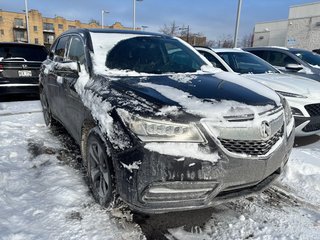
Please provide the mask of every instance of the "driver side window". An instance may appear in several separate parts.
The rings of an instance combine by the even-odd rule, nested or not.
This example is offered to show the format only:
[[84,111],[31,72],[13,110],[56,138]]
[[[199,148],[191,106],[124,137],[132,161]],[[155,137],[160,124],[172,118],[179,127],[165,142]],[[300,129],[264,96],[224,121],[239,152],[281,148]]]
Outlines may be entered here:
[[84,47],[82,41],[78,36],[75,36],[71,38],[67,59],[73,61],[79,61],[80,64],[84,64],[85,62],[85,54]]
[[297,64],[297,63],[294,59],[287,55],[283,53],[279,52],[278,52],[273,51],[269,52],[269,58],[268,62],[272,65],[281,67],[285,67],[287,64],[291,64],[292,63]]
[[60,38],[55,49],[54,54],[53,60],[57,62],[63,62],[65,58],[66,48],[66,47],[68,40],[69,37],[67,36],[65,36]]

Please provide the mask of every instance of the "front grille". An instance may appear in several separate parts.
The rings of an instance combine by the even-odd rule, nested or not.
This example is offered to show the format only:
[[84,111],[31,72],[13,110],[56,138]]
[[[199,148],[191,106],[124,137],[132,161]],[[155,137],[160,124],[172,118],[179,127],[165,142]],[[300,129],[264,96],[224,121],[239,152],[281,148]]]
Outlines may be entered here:
[[307,111],[311,117],[316,116],[320,116],[320,104],[309,104],[311,105],[306,105],[305,107]]
[[263,155],[267,154],[270,150],[279,140],[283,134],[283,126],[279,131],[274,134],[270,139],[266,140],[238,140],[226,139],[218,138],[222,145],[230,152],[240,154],[244,154],[252,156],[256,156]]
[[310,132],[320,130],[320,123],[318,122],[314,122],[316,123],[310,123],[305,126],[302,130],[302,131],[306,132]]

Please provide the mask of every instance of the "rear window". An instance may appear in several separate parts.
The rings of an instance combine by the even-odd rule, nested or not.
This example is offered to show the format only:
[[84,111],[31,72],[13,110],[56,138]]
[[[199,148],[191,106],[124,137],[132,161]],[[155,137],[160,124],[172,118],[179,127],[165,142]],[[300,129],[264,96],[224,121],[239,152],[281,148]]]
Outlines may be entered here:
[[22,58],[28,61],[41,61],[41,62],[45,60],[47,56],[47,52],[45,48],[45,47],[40,46],[26,45],[0,45],[0,58],[3,60],[8,60],[17,58],[21,59]]

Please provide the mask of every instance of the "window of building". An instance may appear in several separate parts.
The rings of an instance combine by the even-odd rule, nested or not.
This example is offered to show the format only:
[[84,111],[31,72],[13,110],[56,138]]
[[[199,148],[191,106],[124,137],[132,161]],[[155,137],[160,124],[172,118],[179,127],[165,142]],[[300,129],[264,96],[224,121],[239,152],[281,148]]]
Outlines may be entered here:
[[35,38],[35,44],[39,44],[39,39],[37,38]]
[[58,24],[58,28],[59,30],[63,30],[63,24]]
[[15,26],[18,27],[24,27],[23,19],[19,18],[15,18],[14,21]]
[[54,31],[54,24],[52,23],[44,23],[43,25],[43,29],[46,31]]
[[55,35],[52,33],[44,33],[43,35],[44,39],[44,43],[47,44],[52,44],[55,38]]
[[1,36],[2,35],[4,35],[4,30],[2,28],[0,31]]
[[37,26],[33,26],[34,32],[37,32],[38,30]]
[[68,29],[75,29],[77,27],[70,25],[69,24]]
[[19,42],[25,42],[26,40],[26,36],[25,31],[18,30],[17,32],[17,30],[13,32],[14,36],[14,41]]
[[3,18],[4,17],[0,16],[0,22],[3,22]]

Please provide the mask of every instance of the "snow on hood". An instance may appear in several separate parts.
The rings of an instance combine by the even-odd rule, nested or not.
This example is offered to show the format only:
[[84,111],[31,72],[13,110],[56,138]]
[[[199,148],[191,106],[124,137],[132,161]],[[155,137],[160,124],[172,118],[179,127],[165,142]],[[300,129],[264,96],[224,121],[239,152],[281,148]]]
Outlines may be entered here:
[[200,116],[204,118],[216,119],[218,121],[224,121],[223,116],[234,114],[254,114],[258,117],[258,113],[265,112],[275,107],[270,105],[262,106],[252,106],[233,101],[224,100],[219,102],[217,101],[205,102],[187,93],[172,87],[168,86],[160,85],[152,83],[145,83],[141,82],[140,85],[151,88],[155,90],[164,96],[178,103],[189,113]]
[[246,78],[257,81],[277,91],[287,92],[307,96],[312,96],[319,97],[320,89],[320,83],[314,80],[298,76],[290,75],[286,74],[270,73],[263,74],[246,74],[240,75]]

